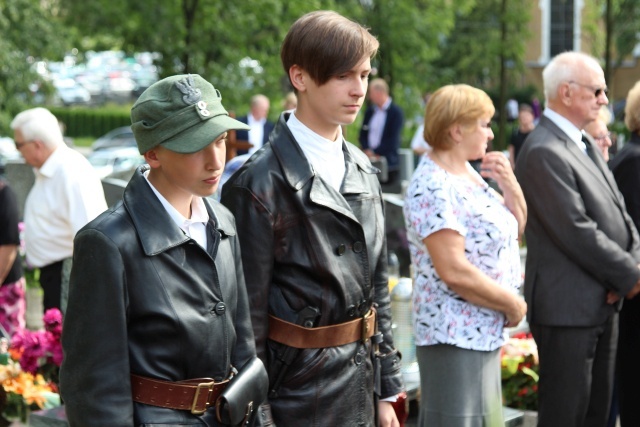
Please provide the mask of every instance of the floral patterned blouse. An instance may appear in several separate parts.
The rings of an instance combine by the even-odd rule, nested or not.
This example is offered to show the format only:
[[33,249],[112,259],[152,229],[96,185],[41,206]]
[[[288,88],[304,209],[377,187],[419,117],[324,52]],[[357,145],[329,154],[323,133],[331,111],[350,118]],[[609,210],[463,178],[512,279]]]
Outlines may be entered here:
[[516,292],[521,282],[517,221],[514,216],[504,205],[498,194],[486,184],[477,172],[467,163],[469,171],[478,178],[478,184],[448,173],[437,165],[428,155],[424,155],[414,173],[406,194],[404,205],[404,214],[414,272],[413,305],[413,318],[416,346],[448,344],[467,349],[486,351],[492,351],[503,345],[505,317],[502,313],[467,302],[444,283],[438,275],[423,240],[431,234],[443,229],[453,229],[465,238],[465,255],[471,263],[499,284]]

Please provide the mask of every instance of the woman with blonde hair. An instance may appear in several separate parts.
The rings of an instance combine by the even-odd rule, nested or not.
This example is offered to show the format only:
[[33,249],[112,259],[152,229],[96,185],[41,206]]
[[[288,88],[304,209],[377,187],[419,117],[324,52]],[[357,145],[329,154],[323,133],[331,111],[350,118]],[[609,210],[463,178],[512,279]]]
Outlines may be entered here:
[[[506,156],[499,152],[486,152],[488,143],[494,136],[490,125],[495,109],[486,93],[469,85],[446,85],[433,94],[426,108],[424,136],[433,149],[429,154],[423,156],[413,176],[405,198],[404,211],[414,272],[413,313],[421,386],[419,425],[433,427],[484,427],[504,426],[502,410],[499,351],[504,342],[503,327],[518,325],[526,313],[526,304],[517,291],[521,282],[518,238],[524,229],[527,213],[524,197]],[[503,195],[488,186],[482,177],[494,179]],[[483,157],[479,175],[468,162]]]

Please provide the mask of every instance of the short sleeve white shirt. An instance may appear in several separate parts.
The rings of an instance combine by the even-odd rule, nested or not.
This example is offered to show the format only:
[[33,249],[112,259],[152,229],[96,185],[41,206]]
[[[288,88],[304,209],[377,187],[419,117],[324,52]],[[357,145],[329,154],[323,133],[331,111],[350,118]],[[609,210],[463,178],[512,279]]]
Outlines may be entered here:
[[107,208],[101,181],[92,166],[82,154],[64,145],[60,145],[49,157],[39,169],[34,169],[35,181],[26,199],[24,219],[25,225],[25,239],[27,262],[34,267],[43,267],[72,256],[73,252],[73,239],[78,231]]
[[504,342],[504,331],[505,317],[502,313],[467,302],[447,286],[438,275],[423,240],[433,233],[443,229],[452,229],[465,238],[465,255],[471,263],[500,285],[516,292],[522,281],[520,267],[517,220],[504,205],[498,194],[483,181],[479,174],[467,163],[468,170],[477,177],[481,185],[448,173],[433,162],[427,154],[421,159],[408,188],[404,205],[404,212],[412,261],[414,267],[413,318],[417,346],[448,344],[467,349],[489,351],[499,348]]

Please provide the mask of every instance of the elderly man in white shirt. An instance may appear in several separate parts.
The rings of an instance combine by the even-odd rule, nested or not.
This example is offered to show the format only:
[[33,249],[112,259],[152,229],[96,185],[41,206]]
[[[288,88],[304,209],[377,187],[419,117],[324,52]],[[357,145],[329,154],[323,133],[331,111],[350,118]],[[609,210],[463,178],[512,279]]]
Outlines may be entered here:
[[45,108],[35,108],[19,113],[11,123],[16,147],[20,152],[26,163],[34,167],[35,182],[26,199],[24,213],[26,255],[29,266],[40,268],[40,282],[44,291],[44,309],[60,308],[64,311],[66,304],[66,294],[73,250],[73,239],[78,230],[107,208],[102,185],[98,176],[86,158],[78,152],[66,146],[56,117]]

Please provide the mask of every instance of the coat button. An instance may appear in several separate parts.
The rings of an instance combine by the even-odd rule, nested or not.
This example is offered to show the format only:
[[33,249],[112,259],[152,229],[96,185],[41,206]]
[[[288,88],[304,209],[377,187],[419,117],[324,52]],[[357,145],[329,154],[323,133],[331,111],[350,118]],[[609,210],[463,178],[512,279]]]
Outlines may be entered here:
[[348,307],[348,309],[347,313],[349,317],[354,317],[356,314],[356,309],[355,305],[352,305]]
[[341,256],[345,253],[346,249],[346,246],[344,244],[340,244],[337,248],[336,250],[338,255]]
[[359,352],[357,355],[356,353],[354,360],[356,365],[360,365],[363,361],[363,354],[362,356]]
[[226,306],[224,302],[220,302],[216,304],[214,309],[215,313],[219,315],[223,315],[224,314],[226,310]]
[[362,252],[363,248],[363,243],[359,241],[356,241],[353,245],[353,250],[355,253],[359,253]]

